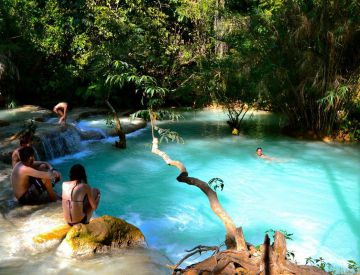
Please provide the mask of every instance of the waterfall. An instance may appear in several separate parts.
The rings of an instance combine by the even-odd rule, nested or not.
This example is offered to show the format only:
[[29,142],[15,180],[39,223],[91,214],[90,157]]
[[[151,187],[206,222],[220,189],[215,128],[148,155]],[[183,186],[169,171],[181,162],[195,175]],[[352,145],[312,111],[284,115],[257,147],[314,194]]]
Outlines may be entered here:
[[62,126],[54,127],[36,134],[37,137],[34,141],[34,145],[41,159],[49,160],[63,156],[75,153],[80,151],[82,147],[81,142],[81,137],[79,132],[77,128],[71,125],[66,125],[66,127]]

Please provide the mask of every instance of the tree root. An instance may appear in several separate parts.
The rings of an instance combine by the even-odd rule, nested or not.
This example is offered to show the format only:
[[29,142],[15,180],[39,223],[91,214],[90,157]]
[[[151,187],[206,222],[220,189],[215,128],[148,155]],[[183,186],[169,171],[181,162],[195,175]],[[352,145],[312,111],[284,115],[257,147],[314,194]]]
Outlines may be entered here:
[[280,232],[276,232],[274,238],[274,243],[270,246],[270,239],[266,234],[264,243],[258,251],[254,247],[250,247],[250,253],[243,251],[238,251],[231,249],[220,252],[200,262],[187,267],[184,269],[176,269],[173,273],[174,275],[185,274],[189,275],[206,274],[214,274],[231,275],[235,274],[250,275],[290,275],[294,274],[305,275],[322,275],[329,274],[315,267],[311,266],[297,265],[288,261],[286,258],[286,243],[284,235]]

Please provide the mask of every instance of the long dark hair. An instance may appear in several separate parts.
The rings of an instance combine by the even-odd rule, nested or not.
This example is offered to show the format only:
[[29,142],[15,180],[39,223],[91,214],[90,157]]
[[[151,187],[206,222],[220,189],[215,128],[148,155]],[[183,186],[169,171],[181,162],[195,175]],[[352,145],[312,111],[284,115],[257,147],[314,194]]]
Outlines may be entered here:
[[86,174],[85,169],[81,164],[76,164],[71,167],[69,176],[71,181],[75,180],[80,183],[87,183],[87,178]]

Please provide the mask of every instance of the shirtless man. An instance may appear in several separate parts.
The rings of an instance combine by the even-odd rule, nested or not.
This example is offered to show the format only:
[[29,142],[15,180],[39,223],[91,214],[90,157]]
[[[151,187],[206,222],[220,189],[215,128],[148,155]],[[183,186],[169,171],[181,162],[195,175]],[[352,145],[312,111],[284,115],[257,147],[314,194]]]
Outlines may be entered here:
[[62,177],[60,173],[52,169],[46,172],[42,171],[36,170],[37,164],[34,160],[34,152],[33,148],[28,146],[20,149],[19,153],[21,161],[16,164],[13,170],[11,177],[11,181],[13,189],[14,194],[20,204],[27,205],[32,205],[41,204],[53,201],[56,201],[57,198],[55,193],[53,190],[51,180],[56,178],[60,179]]
[[59,102],[53,109],[53,110],[60,118],[58,123],[61,124],[66,124],[67,113],[67,109],[68,105],[66,102]]
[[83,166],[79,164],[73,165],[70,170],[70,181],[66,182],[63,182],[62,189],[62,204],[64,216],[65,221],[71,226],[80,223],[89,223],[91,217],[94,210],[97,209],[100,199],[100,191],[95,188],[91,188],[87,183],[87,178],[85,170]]
[[14,150],[12,154],[12,168],[19,162],[20,162],[19,150],[22,148],[33,145],[32,144],[32,139],[30,135],[24,135],[20,137],[20,147]]
[[274,159],[263,154],[263,151],[261,147],[258,147],[256,150],[256,154],[258,157],[270,160]]
[[[12,154],[12,168],[14,168],[17,163],[21,161],[20,159],[19,150],[25,147],[31,147],[32,145],[32,139],[30,135],[25,135],[20,138],[20,147],[14,150]],[[42,161],[35,161],[35,159],[31,167],[37,170],[42,171],[55,170],[50,163]],[[55,183],[59,181],[60,177],[55,178]]]

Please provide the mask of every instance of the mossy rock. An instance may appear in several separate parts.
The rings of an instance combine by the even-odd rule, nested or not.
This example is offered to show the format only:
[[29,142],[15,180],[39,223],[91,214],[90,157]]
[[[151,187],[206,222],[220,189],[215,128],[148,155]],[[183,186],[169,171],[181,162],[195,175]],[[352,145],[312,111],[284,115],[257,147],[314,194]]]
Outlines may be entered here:
[[50,241],[56,240],[61,241],[66,235],[70,229],[71,228],[70,226],[66,224],[67,225],[62,225],[55,228],[50,231],[43,233],[40,234],[34,237],[33,236],[33,241],[38,244],[44,243]]
[[65,239],[60,246],[59,249],[69,256],[85,256],[97,253],[103,253],[115,248],[125,248],[146,247],[145,237],[139,229],[133,225],[121,219],[109,216],[104,216],[91,220],[90,224],[78,224],[72,227],[67,234]]

